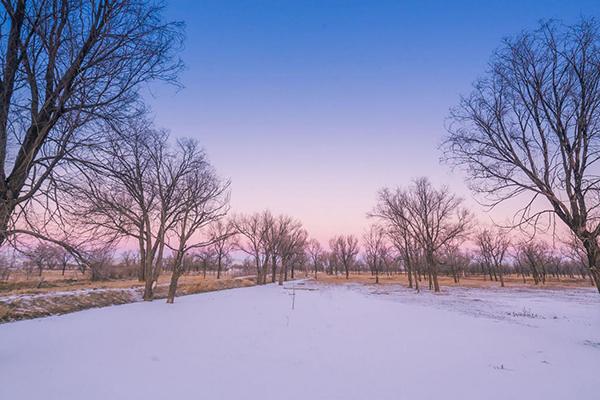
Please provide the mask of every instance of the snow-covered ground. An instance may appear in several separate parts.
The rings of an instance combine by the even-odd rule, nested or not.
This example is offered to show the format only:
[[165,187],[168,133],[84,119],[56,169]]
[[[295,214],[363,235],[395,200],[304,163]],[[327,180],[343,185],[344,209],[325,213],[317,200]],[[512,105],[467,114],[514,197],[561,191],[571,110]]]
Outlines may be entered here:
[[396,286],[323,286],[307,283],[301,287],[317,290],[296,290],[294,295],[278,286],[253,287],[181,297],[171,306],[163,302],[139,303],[89,310],[66,315],[0,325],[0,399],[262,399],[545,399],[597,399],[600,364],[600,296],[592,290],[567,290],[563,291],[448,289],[440,295],[413,292]]

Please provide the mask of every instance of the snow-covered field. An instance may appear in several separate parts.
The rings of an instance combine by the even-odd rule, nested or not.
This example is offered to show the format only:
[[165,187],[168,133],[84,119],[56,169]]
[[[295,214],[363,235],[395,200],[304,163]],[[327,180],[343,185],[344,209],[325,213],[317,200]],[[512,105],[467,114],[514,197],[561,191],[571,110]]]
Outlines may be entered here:
[[139,303],[89,310],[72,314],[0,325],[0,399],[211,399],[529,399],[598,399],[600,360],[600,296],[592,290],[545,291],[541,290],[448,289],[440,295],[413,292],[396,286],[320,286],[308,283],[300,287],[317,290],[295,290],[295,296],[278,286],[254,287],[181,297],[171,306],[163,302]]

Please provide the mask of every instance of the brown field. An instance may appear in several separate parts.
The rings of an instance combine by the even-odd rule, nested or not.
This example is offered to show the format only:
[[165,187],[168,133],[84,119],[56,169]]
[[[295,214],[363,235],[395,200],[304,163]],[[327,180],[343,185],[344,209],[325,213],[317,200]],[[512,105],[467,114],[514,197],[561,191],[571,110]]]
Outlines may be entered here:
[[[532,278],[526,279],[526,284],[520,275],[509,275],[504,277],[506,287],[529,288],[552,289],[559,289],[589,287],[594,287],[590,281],[579,278],[562,278],[558,279],[549,277],[546,280],[545,284],[535,285]],[[452,277],[444,276],[438,276],[440,286],[452,287],[493,288],[500,287],[500,282],[492,281],[486,276],[470,276],[461,278],[459,283],[454,283]],[[360,274],[351,274],[348,280],[344,275],[335,275],[319,274],[317,280],[321,282],[335,284],[341,284],[350,282],[354,283],[375,284],[375,276],[366,273]],[[399,284],[408,286],[408,280],[406,275],[402,274],[394,274],[390,276],[380,274],[379,278],[380,284]],[[421,288],[428,288],[428,281],[424,279],[420,281]]]
[[[141,288],[144,284],[136,279],[114,279],[95,281],[91,281],[88,274],[83,275],[78,271],[66,271],[64,277],[60,271],[43,271],[42,276],[34,275],[29,277],[24,273],[16,272],[11,274],[10,278],[6,281],[0,281],[0,296],[18,294],[34,294],[87,289],[110,289]],[[191,274],[182,276],[179,280],[180,287],[184,288],[188,286],[201,286],[206,288],[217,287],[218,282],[215,275],[208,273],[204,279],[203,274]],[[158,281],[159,289],[164,285],[168,285],[170,278],[170,273],[166,272],[159,277]],[[221,280],[226,281],[234,278],[227,275],[223,275]]]

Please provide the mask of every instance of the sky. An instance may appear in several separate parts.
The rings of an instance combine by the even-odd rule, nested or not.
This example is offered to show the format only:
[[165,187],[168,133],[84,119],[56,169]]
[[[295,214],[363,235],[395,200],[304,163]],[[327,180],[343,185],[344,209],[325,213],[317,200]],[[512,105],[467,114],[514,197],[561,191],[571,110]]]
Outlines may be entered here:
[[535,27],[540,20],[551,18],[574,24],[582,15],[600,17],[600,1],[585,0],[575,1],[301,1],[239,1],[167,0],[166,18],[186,23],[185,49],[180,53],[186,68],[181,75],[182,89],[156,84],[147,97],[158,126],[169,129],[174,137],[194,137],[201,143],[221,177],[231,179],[231,211],[247,213],[268,209],[275,213],[284,213],[300,219],[313,237],[323,241],[339,233],[360,235],[370,222],[365,215],[375,206],[377,190],[384,187],[407,186],[415,177],[428,176],[436,186],[445,184],[462,197],[482,221],[498,220],[512,214],[515,204],[489,212],[479,205],[467,188],[462,173],[440,163],[440,145],[449,108],[457,104],[460,95],[469,93],[473,81],[484,73],[488,60],[503,38]]

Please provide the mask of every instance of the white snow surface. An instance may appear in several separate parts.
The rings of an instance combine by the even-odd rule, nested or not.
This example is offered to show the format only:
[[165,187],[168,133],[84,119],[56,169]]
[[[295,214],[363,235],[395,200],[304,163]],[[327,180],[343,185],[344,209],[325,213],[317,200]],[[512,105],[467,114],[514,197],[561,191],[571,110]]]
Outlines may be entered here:
[[0,399],[263,399],[545,399],[597,399],[600,365],[600,296],[592,290],[444,289],[443,294],[419,293],[397,286],[324,286],[308,282],[295,287],[315,290],[295,290],[295,299],[288,283],[285,289],[274,285],[237,289],[179,297],[173,306],[160,301],[129,304],[0,325]]

